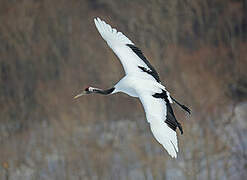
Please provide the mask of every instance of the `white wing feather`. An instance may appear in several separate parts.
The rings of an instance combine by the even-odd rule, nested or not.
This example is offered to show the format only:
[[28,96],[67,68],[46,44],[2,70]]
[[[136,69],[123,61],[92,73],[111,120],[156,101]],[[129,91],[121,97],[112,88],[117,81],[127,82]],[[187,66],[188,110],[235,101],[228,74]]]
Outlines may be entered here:
[[114,28],[113,28],[108,24],[107,24],[99,18],[95,18],[94,21],[97,28],[103,39],[107,42],[110,47],[116,45],[123,44],[121,45],[129,44],[133,44],[131,40],[128,39],[125,35],[120,32],[119,32]]
[[99,18],[95,18],[94,20],[96,27],[98,30],[103,39],[106,41],[109,46],[119,58],[122,64],[126,74],[134,73],[138,72],[142,72],[142,70],[137,66],[142,66],[148,69],[150,68],[131,50],[132,49],[125,45],[130,44],[134,45],[134,43],[129,39],[121,32],[119,32],[114,28],[113,28],[108,24],[103,21]]
[[167,110],[166,107],[166,103],[163,99],[157,98],[155,98],[148,94],[139,94],[139,98],[143,105],[146,115],[147,120],[150,124],[150,127],[153,134],[157,141],[166,149],[168,153],[171,157],[176,158],[177,156],[178,148],[178,144],[176,132],[173,130],[165,123]]

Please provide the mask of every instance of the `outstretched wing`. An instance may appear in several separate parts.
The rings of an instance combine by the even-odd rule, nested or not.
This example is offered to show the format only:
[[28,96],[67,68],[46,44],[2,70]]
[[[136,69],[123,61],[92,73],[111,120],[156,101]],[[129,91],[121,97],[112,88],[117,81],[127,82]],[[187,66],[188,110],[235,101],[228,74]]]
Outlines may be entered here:
[[171,157],[176,158],[177,156],[178,148],[178,144],[176,132],[176,128],[178,127],[178,122],[177,122],[170,105],[168,101],[166,101],[162,98],[158,98],[153,96],[149,94],[146,94],[142,93],[144,94],[139,94],[139,98],[144,108],[146,115],[147,121],[150,123],[150,127],[153,134],[157,141],[166,149],[168,153]]
[[123,66],[125,73],[127,74],[139,72],[143,72],[149,76],[149,75],[159,82],[159,78],[158,74],[148,61],[140,50],[134,44],[131,40],[126,37],[123,33],[118,31],[114,28],[113,28],[108,24],[107,24],[99,18],[95,18],[94,21],[97,28],[102,37],[118,57],[120,60]]

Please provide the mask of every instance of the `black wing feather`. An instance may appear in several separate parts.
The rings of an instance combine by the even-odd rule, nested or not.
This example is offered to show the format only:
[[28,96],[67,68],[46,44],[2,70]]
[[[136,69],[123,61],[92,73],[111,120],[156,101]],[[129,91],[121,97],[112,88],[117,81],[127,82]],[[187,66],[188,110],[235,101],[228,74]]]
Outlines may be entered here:
[[[148,70],[147,68],[140,66],[138,66],[142,71],[147,73],[154,77],[157,82],[160,83],[160,79],[158,74],[156,70],[154,68],[149,62],[143,54],[141,50],[137,47],[132,44],[126,44],[127,46],[131,48],[134,53],[141,59],[142,59],[145,64],[150,68]],[[178,121],[176,119],[171,106],[168,100],[168,98],[165,91],[158,95],[163,97],[159,97],[159,98],[163,98],[166,102],[168,111],[167,116],[168,116],[167,121],[168,126],[170,123],[171,125],[171,122],[174,122],[175,125],[176,123],[176,128],[177,126],[180,130],[182,134],[183,132],[182,127]],[[190,114],[191,112],[191,110],[187,107],[184,105],[183,105],[176,100],[172,97],[171,97],[173,101],[179,105],[182,108]],[[172,126],[170,127],[173,129],[174,126]],[[170,122],[168,121],[172,121]]]
[[168,97],[166,91],[162,90],[162,93],[156,93],[152,96],[156,98],[161,98],[165,100],[166,104],[167,112],[165,123],[167,123],[168,126],[175,131],[176,131],[177,126],[178,127],[181,133],[182,134],[183,134],[183,130],[181,125],[177,120],[174,113],[170,103],[168,99]]
[[141,59],[143,60],[146,65],[151,69],[149,70],[144,67],[139,66],[137,66],[145,72],[151,75],[155,78],[157,82],[160,82],[160,80],[159,76],[157,72],[154,68],[146,58],[143,54],[141,50],[137,47],[131,44],[126,44],[127,46],[131,48],[134,53]]

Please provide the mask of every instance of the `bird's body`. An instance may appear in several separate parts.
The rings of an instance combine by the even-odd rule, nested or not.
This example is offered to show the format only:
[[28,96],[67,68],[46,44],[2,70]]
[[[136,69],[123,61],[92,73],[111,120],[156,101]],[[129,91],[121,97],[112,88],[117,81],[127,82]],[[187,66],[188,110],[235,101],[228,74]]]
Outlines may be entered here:
[[161,88],[164,88],[161,84],[153,80],[145,75],[142,74],[144,73],[132,73],[134,74],[129,74],[125,75],[114,87],[117,89],[113,92],[122,92],[127,94],[130,96],[135,97],[139,97],[140,92],[141,93],[145,94],[149,94],[151,95],[157,92],[158,92],[162,93]]
[[110,26],[103,21],[98,18],[94,19],[97,28],[102,37],[118,57],[122,64],[125,72],[125,76],[114,86],[110,89],[104,90],[97,88],[90,87],[86,88],[84,92],[76,96],[75,98],[79,97],[85,94],[97,93],[106,95],[121,92],[128,94],[130,96],[139,98],[144,108],[146,115],[148,123],[149,122],[151,130],[154,136],[159,143],[163,145],[163,146],[172,157],[177,157],[178,147],[176,132],[176,128],[178,127],[182,134],[183,132],[182,128],[180,124],[176,119],[172,109],[171,104],[173,100],[184,109],[190,113],[190,110],[185,106],[176,101],[169,93],[161,83],[158,74],[149,62],[138,48],[134,44],[131,40],[130,40],[123,34]]

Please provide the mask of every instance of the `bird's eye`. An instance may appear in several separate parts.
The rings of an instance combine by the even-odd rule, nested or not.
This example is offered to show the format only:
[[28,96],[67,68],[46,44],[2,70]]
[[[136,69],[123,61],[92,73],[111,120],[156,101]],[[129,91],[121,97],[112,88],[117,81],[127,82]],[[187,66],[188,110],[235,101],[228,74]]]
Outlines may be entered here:
[[85,90],[85,91],[89,91],[89,87],[88,86]]

